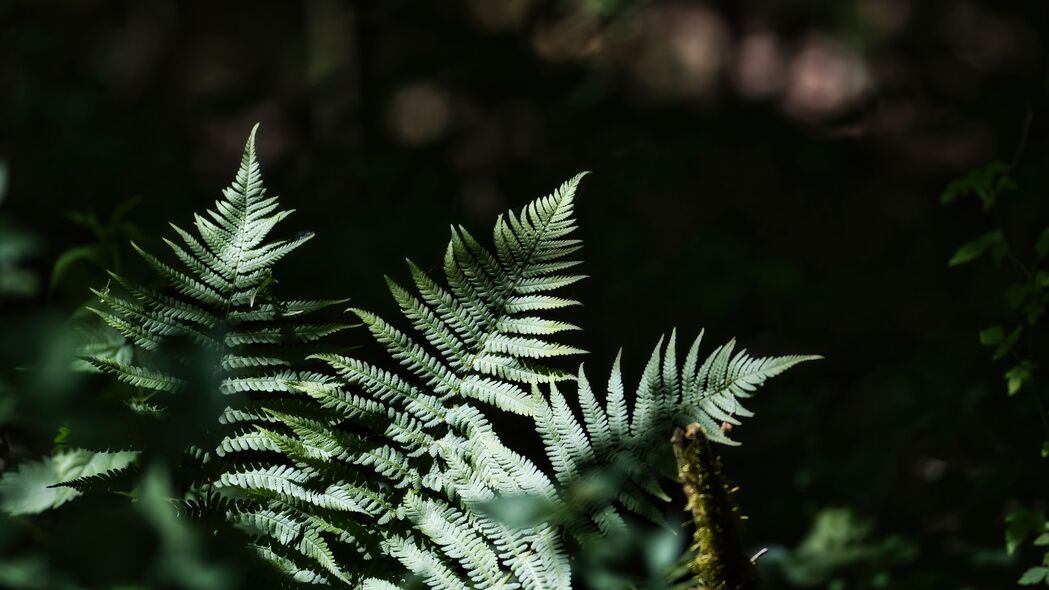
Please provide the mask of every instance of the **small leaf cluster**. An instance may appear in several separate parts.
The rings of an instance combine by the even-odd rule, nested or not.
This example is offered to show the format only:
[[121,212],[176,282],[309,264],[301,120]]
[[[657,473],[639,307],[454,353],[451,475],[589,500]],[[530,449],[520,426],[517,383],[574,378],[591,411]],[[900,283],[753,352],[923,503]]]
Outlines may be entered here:
[[996,161],[975,170],[965,177],[951,183],[942,195],[941,202],[947,204],[964,197],[972,196],[978,199],[984,209],[991,214],[996,227],[959,247],[949,262],[950,266],[963,265],[988,256],[996,266],[1010,272],[1012,277],[1003,290],[1003,298],[1016,318],[1011,326],[994,325],[979,332],[979,342],[992,350],[992,357],[995,361],[1008,357],[1013,359],[1013,364],[1004,374],[1007,392],[1013,396],[1032,381],[1038,368],[1032,352],[1033,340],[1049,300],[1049,227],[1044,228],[1030,247],[1029,254],[1017,246],[1001,225],[999,208],[1005,195],[1018,189],[1011,165]]
[[[1007,393],[1012,396],[1027,388],[1035,398],[1038,417],[1049,438],[1049,421],[1034,383],[1040,367],[1035,345],[1049,297],[1049,225],[1041,230],[1034,242],[1025,248],[1018,248],[1015,237],[1007,234],[1002,223],[1002,204],[1007,194],[1020,190],[1014,176],[1014,165],[997,162],[992,162],[951,183],[942,195],[942,203],[947,204],[964,197],[975,196],[994,221],[994,229],[962,245],[950,260],[950,266],[965,264],[989,255],[995,266],[1011,272],[1010,282],[1003,288],[1003,297],[1013,316],[1011,326],[995,325],[979,331],[979,343],[990,349],[993,361],[1010,358],[1010,366],[1003,374]],[[1044,515],[1039,512],[1021,509],[1007,515],[1006,545],[1009,553],[1014,553],[1029,534],[1036,533],[1035,544],[1041,546],[1049,545],[1049,534]],[[1021,584],[1049,583],[1049,553],[1045,553],[1042,565],[1028,569],[1020,579]],[[1041,456],[1049,459],[1049,440],[1042,443]]]

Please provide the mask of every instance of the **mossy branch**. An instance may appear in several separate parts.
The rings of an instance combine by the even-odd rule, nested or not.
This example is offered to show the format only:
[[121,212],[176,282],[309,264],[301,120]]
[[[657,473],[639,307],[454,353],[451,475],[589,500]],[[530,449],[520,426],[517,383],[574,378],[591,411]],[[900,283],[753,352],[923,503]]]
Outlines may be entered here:
[[752,590],[758,586],[753,564],[744,552],[739,529],[738,511],[731,498],[732,492],[723,475],[720,458],[697,423],[674,431],[672,439],[680,479],[686,498],[686,508],[691,512],[695,529],[691,548],[697,556],[688,565],[705,590]]

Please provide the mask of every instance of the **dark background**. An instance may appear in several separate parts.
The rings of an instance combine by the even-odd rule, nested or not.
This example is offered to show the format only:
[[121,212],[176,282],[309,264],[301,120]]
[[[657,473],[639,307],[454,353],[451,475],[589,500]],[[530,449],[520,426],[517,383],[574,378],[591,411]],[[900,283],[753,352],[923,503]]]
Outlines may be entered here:
[[[593,380],[601,382],[619,345],[632,381],[659,335],[676,325],[689,338],[702,326],[715,341],[736,336],[755,354],[820,353],[828,358],[775,380],[751,406],[759,414],[736,433],[744,446],[724,451],[727,470],[740,486],[749,546],[796,548],[822,509],[844,506],[873,525],[860,547],[903,546],[899,559],[873,549],[812,583],[829,587],[1008,588],[1037,555],[1005,556],[1002,519],[1012,508],[1044,502],[1048,471],[1038,452],[1043,435],[1029,392],[1007,398],[1001,374],[975,333],[1005,315],[998,273],[987,263],[951,270],[945,264],[959,244],[990,227],[975,201],[944,209],[938,199],[947,182],[992,159],[1017,160],[1020,191],[1040,198],[1046,190],[1049,5],[1044,2],[862,0],[690,2],[579,0],[216,2],[150,0],[120,2],[0,0],[0,155],[11,171],[1,215],[44,240],[31,264],[45,284],[34,298],[0,302],[6,319],[45,308],[68,313],[106,279],[97,264],[78,261],[51,290],[45,281],[58,254],[95,239],[62,212],[92,210],[102,218],[131,197],[142,201],[129,215],[148,250],[156,248],[169,220],[184,226],[229,183],[251,124],[260,121],[259,150],[269,189],[298,211],[284,231],[313,230],[318,236],[280,268],[281,291],[302,295],[352,297],[355,305],[392,313],[382,274],[408,280],[403,257],[437,269],[451,222],[485,235],[499,212],[545,194],[579,170],[593,171],[582,183],[577,206],[589,279],[575,294],[587,304],[577,314]],[[1023,238],[1040,229],[1027,217],[1004,221]],[[137,273],[123,235],[116,235],[128,273]],[[348,344],[366,342],[360,331],[343,336]],[[1019,148],[1029,114],[1028,141]]]

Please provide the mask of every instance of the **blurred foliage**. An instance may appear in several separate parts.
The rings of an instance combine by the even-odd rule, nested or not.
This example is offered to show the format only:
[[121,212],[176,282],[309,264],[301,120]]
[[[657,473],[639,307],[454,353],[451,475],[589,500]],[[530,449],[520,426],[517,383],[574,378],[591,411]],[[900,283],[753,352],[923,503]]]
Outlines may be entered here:
[[11,515],[37,514],[60,506],[80,495],[78,490],[63,484],[84,478],[88,478],[113,470],[122,470],[135,460],[138,453],[127,451],[113,453],[88,451],[81,449],[61,450],[41,460],[22,463],[17,470],[5,473],[0,482],[0,509]]
[[780,571],[786,580],[799,587],[822,587],[835,590],[885,588],[893,587],[893,571],[902,565],[913,561],[917,555],[917,548],[914,543],[897,536],[879,537],[875,535],[873,522],[860,516],[851,508],[828,508],[818,512],[810,530],[794,550],[775,549],[764,557],[763,567]]
[[[992,359],[998,361],[1008,357],[1011,365],[1003,374],[1008,395],[1013,396],[1025,389],[1034,401],[1034,412],[1043,428],[1043,440],[1040,445],[1042,459],[1049,458],[1049,416],[1042,400],[1042,392],[1037,379],[1042,369],[1044,325],[1042,320],[1049,297],[1049,223],[1036,214],[1038,209],[1022,211],[1027,232],[1034,236],[1033,243],[1021,245],[1023,241],[1033,241],[1028,235],[1013,235],[1023,230],[1010,226],[1011,231],[1007,234],[1004,217],[1010,213],[1004,201],[1008,194],[1021,189],[1013,178],[1016,162],[1022,155],[1028,131],[1025,127],[1014,163],[992,162],[951,183],[940,199],[945,205],[958,198],[973,195],[978,198],[996,226],[994,230],[962,246],[950,261],[951,266],[972,262],[990,251],[994,266],[1005,272],[1009,281],[1002,288],[1002,299],[1008,303],[1010,326],[994,325],[979,332],[979,343],[993,350]],[[1045,515],[1039,510],[1017,509],[1006,516],[1006,550],[1013,555],[1029,535],[1035,535],[1034,544],[1040,546],[1049,545],[1049,535]],[[1027,585],[1049,583],[1049,550],[1043,556],[1041,565],[1027,569],[1020,578],[1020,584]],[[1034,194],[1029,197],[1040,204],[1042,194]]]
[[[39,289],[39,278],[30,270],[19,266],[40,250],[39,240],[34,235],[19,229],[10,221],[0,215],[0,297],[32,297]],[[8,168],[6,162],[0,159],[0,204],[2,204],[6,195],[8,180]]]
[[[295,264],[281,280],[353,296],[355,305],[386,301],[380,274],[442,238],[441,221],[483,219],[509,205],[519,205],[574,170],[591,169],[591,197],[579,202],[588,251],[582,313],[597,358],[611,358],[624,333],[646,342],[672,321],[738,333],[762,350],[821,350],[831,358],[820,371],[782,382],[778,394],[760,400],[755,420],[736,434],[747,444],[725,457],[730,478],[740,483],[748,545],[796,547],[825,507],[846,504],[872,519],[879,535],[904,537],[918,546],[918,558],[892,568],[893,588],[1009,588],[1042,554],[1027,541],[1010,557],[1002,546],[1006,516],[1021,506],[1044,513],[1049,472],[1037,458],[1045,436],[1027,393],[1045,380],[1029,383],[1011,399],[999,391],[1009,352],[996,363],[986,362],[1026,319],[1002,299],[1003,275],[993,264],[969,263],[963,273],[944,264],[961,244],[994,230],[977,195],[942,211],[936,200],[942,188],[1016,145],[1028,103],[1033,113],[1027,148],[1009,174],[1019,188],[1006,194],[1002,234],[1025,256],[1039,239],[1035,198],[1048,190],[1049,6],[1039,0],[826,0],[782,2],[468,0],[446,3],[315,0],[266,5],[245,2],[14,0],[0,3],[0,156],[10,164],[7,195],[0,205],[0,244],[18,243],[18,261],[0,264],[0,282],[32,276],[34,296],[0,298],[0,388],[20,393],[4,400],[0,455],[7,469],[51,449],[63,415],[97,416],[81,400],[114,394],[91,376],[15,369],[68,364],[58,329],[107,277],[82,260],[71,265],[49,299],[44,285],[61,253],[89,242],[61,211],[95,211],[102,220],[127,198],[142,196],[132,214],[147,248],[156,247],[166,219],[180,219],[213,199],[251,121],[272,130],[261,149],[284,196],[341,270],[315,285],[313,263]],[[75,447],[127,426],[100,420],[97,429],[70,429]],[[41,548],[29,528],[4,525],[13,532],[20,556]],[[83,559],[107,564],[98,542],[77,549]],[[346,249],[347,237],[385,247]],[[633,311],[644,301],[661,301],[641,318]],[[125,273],[141,279],[143,269],[127,259]],[[133,535],[132,549],[148,546],[149,536]],[[74,521],[75,502],[55,512]],[[994,239],[980,259],[994,259]]]
[[106,221],[100,220],[94,211],[70,211],[66,215],[71,222],[89,231],[92,239],[90,243],[74,246],[61,253],[54,262],[50,279],[50,288],[53,292],[63,281],[74,265],[86,262],[95,266],[96,270],[109,270],[116,273],[121,272],[121,251],[129,240],[141,239],[142,235],[137,225],[127,219],[130,213],[139,203],[141,199],[134,198],[123,201],[116,206]]

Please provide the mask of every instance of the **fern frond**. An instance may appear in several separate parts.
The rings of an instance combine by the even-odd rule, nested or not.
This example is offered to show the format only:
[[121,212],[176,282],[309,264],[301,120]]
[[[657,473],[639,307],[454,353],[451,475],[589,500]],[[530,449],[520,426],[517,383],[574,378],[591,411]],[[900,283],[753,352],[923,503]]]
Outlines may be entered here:
[[[754,393],[765,381],[800,363],[821,357],[799,355],[780,357],[753,358],[744,351],[733,353],[736,342],[732,341],[715,349],[700,366],[698,359],[702,334],[694,341],[679,367],[676,351],[676,331],[660,339],[645,366],[634,397],[635,405],[632,412],[627,408],[618,354],[613,366],[604,408],[595,395],[582,367],[576,380],[583,423],[579,424],[554,383],[549,385],[549,401],[537,394],[541,411],[536,413],[536,428],[543,438],[549,459],[562,486],[576,478],[584,468],[603,465],[618,469],[626,479],[616,497],[617,503],[627,510],[657,522],[662,521],[662,515],[651,499],[669,500],[657,482],[666,474],[656,468],[650,458],[659,454],[654,449],[669,450],[670,431],[675,426],[697,423],[708,439],[725,444],[738,444],[725,436],[721,423],[739,424],[739,419],[753,415],[739,402]],[[591,518],[602,529],[613,525],[604,506],[587,506]]]
[[152,370],[143,367],[122,363],[109,359],[97,357],[88,357],[83,359],[98,370],[115,376],[121,381],[137,387],[164,392],[176,392],[186,383],[181,379],[167,374],[160,371]]
[[[622,533],[627,511],[659,523],[663,520],[659,454],[675,425],[697,422],[709,439],[731,444],[720,427],[751,415],[742,403],[770,378],[813,356],[753,358],[729,341],[701,361],[699,337],[679,362],[676,331],[657,342],[631,395],[626,392],[618,353],[603,396],[595,391],[582,365],[571,374],[553,365],[586,351],[561,340],[580,328],[557,315],[579,303],[567,291],[579,282],[574,195],[582,174],[570,179],[552,193],[497,218],[489,247],[462,226],[452,226],[439,278],[408,261],[411,282],[385,280],[402,318],[395,322],[358,307],[350,309],[392,362],[374,364],[343,354],[305,352],[349,325],[305,318],[346,300],[281,300],[274,295],[272,265],[313,237],[269,238],[277,225],[291,213],[265,194],[252,131],[235,179],[210,210],[196,216],[190,229],[172,226],[178,237],[167,241],[171,263],[134,247],[170,288],[159,293],[117,276],[114,291],[101,290],[97,314],[138,346],[132,363],[92,356],[88,363],[138,388],[189,395],[181,355],[164,355],[171,339],[180,337],[214,353],[216,387],[193,395],[226,395],[218,444],[192,452],[209,471],[192,490],[201,510],[218,510],[253,539],[257,552],[294,580],[312,584],[387,590],[421,581],[431,589],[567,590],[573,586],[565,539]],[[530,417],[548,458],[549,469],[507,445],[489,417],[498,410]],[[499,520],[490,509],[491,502],[516,496],[535,497],[563,520],[517,527]],[[580,479],[604,470],[614,473],[615,488],[598,494],[581,491]],[[121,477],[122,470],[85,475],[67,484],[78,489]],[[170,396],[136,396],[161,415]],[[333,375],[302,368],[306,359],[322,362]],[[570,398],[574,381],[579,408]]]
[[[288,239],[274,239],[269,236],[292,211],[281,209],[276,197],[266,195],[255,147],[256,125],[246,143],[235,178],[209,210],[194,216],[191,228],[171,226],[177,238],[163,240],[172,255],[168,262],[135,243],[131,246],[168,286],[162,293],[111,273],[114,286],[96,292],[100,304],[94,312],[136,344],[136,350],[130,363],[97,356],[85,359],[91,366],[137,388],[186,395],[225,395],[230,406],[218,417],[220,425],[231,426],[215,448],[190,450],[201,464],[216,460],[196,492],[208,498],[223,498],[234,507],[225,511],[232,522],[270,541],[259,541],[258,551],[296,580],[312,583],[349,582],[324,536],[342,537],[333,525],[321,527],[318,512],[381,518],[378,500],[354,491],[351,479],[338,479],[345,471],[319,474],[315,467],[349,452],[339,447],[347,441],[334,433],[335,444],[303,432],[306,423],[325,433],[339,417],[332,418],[332,408],[303,393],[304,388],[322,389],[330,377],[300,370],[305,344],[317,342],[350,326],[341,323],[311,322],[306,317],[346,300],[281,300],[274,295],[272,266],[313,237],[307,232]],[[220,385],[212,391],[188,390],[189,375],[200,374],[193,354],[168,354],[166,349],[176,337],[214,354],[215,367],[206,367]],[[134,404],[154,416],[164,416],[166,406],[178,402],[178,396],[152,396],[147,403],[136,398]],[[88,474],[67,484],[78,489],[106,486],[118,473]],[[229,461],[245,457],[261,462],[247,466]],[[224,502],[208,500],[219,507]]]

